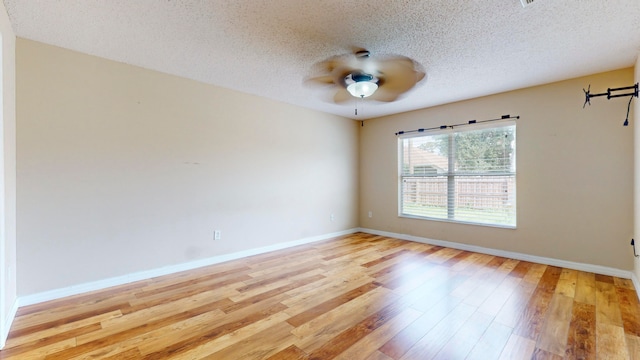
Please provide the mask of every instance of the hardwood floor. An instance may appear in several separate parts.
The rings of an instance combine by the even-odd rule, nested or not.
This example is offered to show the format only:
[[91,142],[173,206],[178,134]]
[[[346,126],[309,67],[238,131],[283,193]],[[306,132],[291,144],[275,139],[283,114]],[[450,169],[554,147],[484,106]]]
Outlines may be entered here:
[[0,359],[370,359],[640,359],[640,306],[636,292],[630,280],[359,233],[345,237],[252,257],[64,299],[20,308]]

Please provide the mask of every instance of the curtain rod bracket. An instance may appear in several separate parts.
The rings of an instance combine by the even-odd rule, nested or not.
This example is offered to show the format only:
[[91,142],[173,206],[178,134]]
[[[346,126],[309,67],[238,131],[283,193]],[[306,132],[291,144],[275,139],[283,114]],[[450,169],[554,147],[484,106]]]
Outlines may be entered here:
[[415,130],[403,131],[399,131],[394,134],[397,136],[409,133],[419,132],[421,133],[426,131],[435,130],[439,130],[437,129],[443,130],[449,128],[453,129],[455,127],[480,123],[503,120],[508,119],[520,119],[520,116],[503,115],[499,118],[479,121],[475,120],[470,120],[466,123],[463,123],[451,125],[442,125],[430,128],[420,128]]
[[[583,87],[583,91],[585,95],[585,101],[583,105],[583,109],[587,104],[591,105],[590,100],[594,97],[606,96],[608,100],[619,97],[624,97],[629,96],[630,98],[628,104],[627,115],[623,126],[628,126],[628,120],[630,108],[630,105],[634,97],[638,98],[639,94],[639,84],[637,83],[631,86],[615,88],[607,88],[607,92],[592,94],[590,91],[590,83],[586,91]],[[625,90],[633,90],[632,92],[619,94],[615,92],[623,91]]]

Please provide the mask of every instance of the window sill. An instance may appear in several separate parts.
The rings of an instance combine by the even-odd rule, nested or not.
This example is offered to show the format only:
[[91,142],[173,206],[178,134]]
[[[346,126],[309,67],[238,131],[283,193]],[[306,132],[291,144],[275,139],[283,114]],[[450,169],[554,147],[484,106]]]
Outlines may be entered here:
[[443,222],[457,224],[470,225],[496,228],[516,230],[518,225],[510,225],[490,224],[484,223],[468,222],[456,220],[443,219],[437,218],[432,218],[414,215],[406,214],[398,214],[398,217],[411,219],[432,221]]

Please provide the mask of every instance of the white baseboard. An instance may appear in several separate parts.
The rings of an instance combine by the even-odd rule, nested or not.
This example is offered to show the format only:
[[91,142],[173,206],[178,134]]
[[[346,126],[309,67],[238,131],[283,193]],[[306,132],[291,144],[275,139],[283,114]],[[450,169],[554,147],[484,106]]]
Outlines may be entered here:
[[637,292],[640,288],[640,282],[633,272],[619,269],[596,265],[569,261],[495,249],[427,238],[404,234],[395,233],[364,228],[355,228],[338,232],[316,236],[279,244],[222,255],[200,260],[125,275],[72,286],[21,297],[20,296],[14,305],[12,316],[8,317],[12,321],[19,306],[26,306],[110,287],[198,268],[237,259],[324,240],[357,232],[362,232],[405,240],[418,242],[503,257],[572,269],[628,279],[632,279]]
[[6,343],[6,339],[8,338],[9,332],[14,319],[15,319],[19,305],[18,299],[15,300],[8,314],[6,314],[6,318],[1,320],[4,322],[4,326],[0,335],[0,350],[3,349]]
[[[363,228],[359,228],[361,232],[418,242],[480,253],[520,260],[532,262],[594,273],[628,279],[634,279],[633,272],[604,266],[569,261],[532,255],[489,248],[446,241],[432,239],[404,234],[395,233]],[[640,290],[636,278],[634,285],[637,291]]]
[[75,295],[92,291],[101,290],[109,287],[121,285],[138,281],[198,268],[260,254],[324,240],[357,232],[359,228],[355,228],[342,231],[310,237],[288,242],[227,254],[199,260],[125,275],[91,282],[29,295],[25,296],[19,298],[19,306],[26,306]]
[[634,272],[632,272],[631,280],[632,280],[635,289],[639,299],[640,301],[640,282],[638,278]]

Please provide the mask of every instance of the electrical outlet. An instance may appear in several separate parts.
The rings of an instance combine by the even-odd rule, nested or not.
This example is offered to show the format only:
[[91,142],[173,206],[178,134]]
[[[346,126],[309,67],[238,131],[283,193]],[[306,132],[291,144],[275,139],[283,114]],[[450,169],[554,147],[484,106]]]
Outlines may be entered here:
[[214,240],[220,240],[221,238],[221,231],[219,230],[215,230],[214,233]]
[[371,218],[373,217],[373,212],[371,211],[368,212],[368,217]]
[[332,214],[330,216],[330,221],[334,222],[333,221],[335,220],[335,216],[336,215]]

